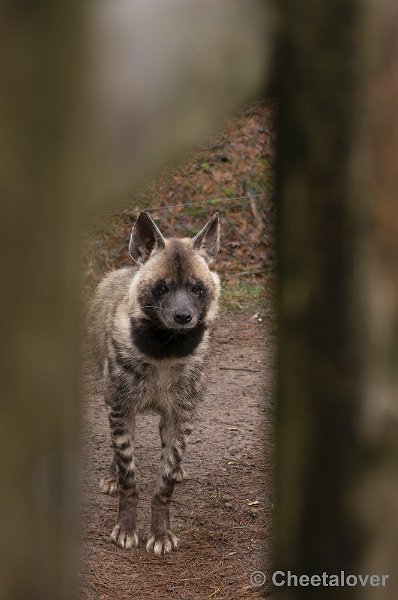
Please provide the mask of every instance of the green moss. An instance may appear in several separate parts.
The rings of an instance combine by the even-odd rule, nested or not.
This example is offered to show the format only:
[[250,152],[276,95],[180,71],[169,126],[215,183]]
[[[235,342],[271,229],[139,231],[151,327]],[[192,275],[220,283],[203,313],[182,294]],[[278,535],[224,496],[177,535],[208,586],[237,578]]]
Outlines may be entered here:
[[239,282],[231,285],[223,284],[220,301],[220,308],[221,312],[233,310],[255,311],[263,309],[267,303],[269,303],[265,296],[265,287],[263,283],[254,282]]

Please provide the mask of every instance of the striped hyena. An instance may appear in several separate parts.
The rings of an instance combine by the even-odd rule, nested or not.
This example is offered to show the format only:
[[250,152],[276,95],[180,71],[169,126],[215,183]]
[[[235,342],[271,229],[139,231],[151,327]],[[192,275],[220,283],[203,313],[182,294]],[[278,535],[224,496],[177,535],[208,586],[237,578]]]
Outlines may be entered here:
[[99,285],[90,308],[89,338],[91,353],[101,373],[104,397],[108,413],[114,457],[108,474],[100,481],[101,492],[112,494],[119,490],[119,509],[117,522],[110,537],[120,548],[129,549],[138,545],[136,510],[139,492],[136,477],[133,448],[136,413],[150,410],[160,414],[159,428],[161,441],[160,477],[151,503],[151,526],[146,549],[158,555],[169,552],[177,547],[177,539],[170,529],[169,516],[171,499],[175,483],[182,480],[185,474],[181,461],[192,426],[195,410],[203,391],[205,359],[208,351],[209,327],[216,314],[220,287],[218,275],[209,269],[209,263],[214,260],[219,248],[219,217],[218,212],[193,239],[165,239],[148,214],[141,212],[132,230],[129,251],[136,265],[110,272]]

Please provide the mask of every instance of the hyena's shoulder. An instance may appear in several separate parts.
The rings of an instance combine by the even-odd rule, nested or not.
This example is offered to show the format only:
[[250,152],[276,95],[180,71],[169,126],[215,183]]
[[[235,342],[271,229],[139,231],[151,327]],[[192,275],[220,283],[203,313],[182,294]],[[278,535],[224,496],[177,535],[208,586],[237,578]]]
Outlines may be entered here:
[[136,270],[137,269],[129,267],[112,271],[103,278],[98,285],[89,306],[88,317],[88,346],[89,352],[99,365],[100,367],[106,355],[107,338],[112,332],[116,312],[123,304],[127,305],[129,289],[132,280]]
[[111,271],[105,275],[99,283],[96,289],[91,303],[90,308],[98,307],[100,305],[111,305],[120,301],[127,292],[133,277],[136,271],[135,267],[126,267]]

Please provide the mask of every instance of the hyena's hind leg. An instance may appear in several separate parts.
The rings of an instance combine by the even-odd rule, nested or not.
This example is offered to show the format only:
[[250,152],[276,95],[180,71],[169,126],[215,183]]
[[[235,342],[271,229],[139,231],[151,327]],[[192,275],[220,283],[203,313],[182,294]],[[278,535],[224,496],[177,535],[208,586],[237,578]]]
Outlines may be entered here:
[[101,478],[99,486],[100,491],[105,494],[112,495],[117,493],[119,485],[119,481],[118,470],[116,460],[114,456],[108,471],[108,474]]
[[153,552],[157,555],[165,554],[177,548],[178,540],[170,528],[170,506],[175,483],[175,474],[181,472],[182,467],[181,463],[186,444],[186,439],[192,430],[190,419],[181,420],[170,415],[162,418],[162,446],[159,481],[151,505],[151,524],[149,538],[146,547],[149,552]]
[[175,482],[178,483],[182,482],[187,477],[187,473],[185,468],[184,465],[181,464],[181,465],[177,470],[173,472],[173,477]]
[[[178,483],[182,482],[187,477],[187,473],[184,466],[181,461],[178,467],[177,465],[172,473],[172,476],[175,482]],[[163,415],[160,420],[159,427],[159,432],[161,440],[162,450],[166,445],[166,437],[165,433],[167,430],[167,425],[165,430],[165,423]]]

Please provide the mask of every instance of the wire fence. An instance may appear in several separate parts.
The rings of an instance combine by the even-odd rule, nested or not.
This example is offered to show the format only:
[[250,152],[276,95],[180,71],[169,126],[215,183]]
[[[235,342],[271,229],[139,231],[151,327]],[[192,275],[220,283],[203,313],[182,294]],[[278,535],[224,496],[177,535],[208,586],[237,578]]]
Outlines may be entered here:
[[159,179],[140,193],[124,202],[118,210],[102,216],[89,232],[86,251],[88,276],[95,280],[101,272],[130,263],[127,248],[131,228],[140,210],[147,210],[158,225],[164,235],[170,237],[192,236],[198,232],[215,211],[219,211],[221,215],[221,248],[216,264],[218,272],[225,281],[240,278],[262,279],[266,273],[274,269],[274,204],[272,163],[274,144],[273,132],[269,125],[272,121],[273,107],[268,103],[257,103],[242,115],[228,122],[225,128],[205,147],[201,148],[186,162],[163,173]]

